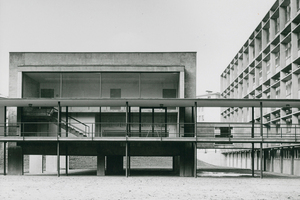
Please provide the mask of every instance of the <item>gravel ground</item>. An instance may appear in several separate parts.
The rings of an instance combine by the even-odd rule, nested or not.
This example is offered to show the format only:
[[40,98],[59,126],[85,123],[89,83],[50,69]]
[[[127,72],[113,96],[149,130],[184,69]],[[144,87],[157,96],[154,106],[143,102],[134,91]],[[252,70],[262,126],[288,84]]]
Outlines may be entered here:
[[251,177],[251,170],[228,168],[222,168],[198,161],[198,177],[176,177],[168,175],[157,176],[143,175],[136,174],[127,178],[123,176],[111,176],[99,177],[95,176],[95,170],[77,171],[72,170],[70,176],[65,176],[63,171],[61,172],[62,176],[58,177],[54,174],[33,175],[27,174],[23,176],[6,176],[0,175],[0,199],[28,199],[32,200],[37,199],[117,199],[231,199],[300,199],[300,177],[290,176],[286,176],[281,174],[265,173],[263,179],[259,179],[259,171],[256,171],[255,178]]
[[257,178],[233,177],[220,178],[204,177],[193,178],[173,177],[152,177],[148,176],[122,177],[113,176],[109,177],[81,176],[63,176],[59,177],[53,176],[0,176],[0,199],[300,199],[300,192],[299,187],[300,183],[300,179],[290,178],[267,178],[263,179]]

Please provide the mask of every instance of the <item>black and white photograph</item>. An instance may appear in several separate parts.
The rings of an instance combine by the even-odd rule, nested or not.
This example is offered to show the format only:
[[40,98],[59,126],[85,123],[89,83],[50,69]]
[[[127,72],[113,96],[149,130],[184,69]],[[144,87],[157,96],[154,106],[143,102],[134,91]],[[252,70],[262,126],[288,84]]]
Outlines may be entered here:
[[0,199],[33,200],[38,199],[77,200],[108,199],[116,200],[147,199],[210,199],[247,200],[300,199],[300,0],[0,0]]

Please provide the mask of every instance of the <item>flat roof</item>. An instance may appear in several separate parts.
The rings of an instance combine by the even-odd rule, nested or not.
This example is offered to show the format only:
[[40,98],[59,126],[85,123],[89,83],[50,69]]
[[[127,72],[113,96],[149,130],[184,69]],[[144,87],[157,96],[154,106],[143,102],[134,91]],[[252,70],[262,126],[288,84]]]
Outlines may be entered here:
[[59,101],[61,106],[80,107],[104,107],[113,106],[120,107],[126,106],[126,102],[128,102],[128,105],[134,107],[193,107],[197,102],[197,107],[260,107],[261,102],[263,107],[289,107],[300,108],[300,99],[218,99],[173,99],[157,98],[153,99],[149,98],[129,98],[113,99],[109,98],[87,99],[65,99],[61,98],[57,99],[35,98],[4,98],[0,100],[0,106],[15,107],[26,107],[30,105],[34,107],[56,107]]

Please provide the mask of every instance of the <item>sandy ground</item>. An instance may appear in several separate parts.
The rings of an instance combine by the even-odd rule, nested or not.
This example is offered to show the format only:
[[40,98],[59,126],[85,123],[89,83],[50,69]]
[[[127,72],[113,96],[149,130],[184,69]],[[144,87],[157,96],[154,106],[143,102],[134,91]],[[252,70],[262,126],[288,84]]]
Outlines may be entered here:
[[82,176],[64,176],[58,177],[54,176],[33,176],[29,175],[21,176],[6,176],[0,175],[0,199],[300,199],[300,178],[280,177],[274,177],[272,176],[261,179],[258,177],[234,177],[230,176],[224,177],[203,177],[193,178],[162,176],[133,176],[127,178],[123,176],[112,176],[100,177],[88,175]]
[[32,200],[37,199],[126,199],[300,199],[300,177],[291,176],[287,176],[271,173],[264,173],[264,178],[260,180],[259,171],[256,171],[255,177],[251,177],[251,170],[230,168],[213,166],[198,160],[198,178],[172,176],[167,173],[160,176],[140,175],[138,173],[127,178],[123,176],[111,176],[99,177],[95,176],[95,170],[73,170],[69,176],[64,175],[64,171],[61,171],[61,176],[57,178],[56,174],[31,175],[27,174],[23,176],[6,176],[0,175],[0,200],[5,199],[28,199]]

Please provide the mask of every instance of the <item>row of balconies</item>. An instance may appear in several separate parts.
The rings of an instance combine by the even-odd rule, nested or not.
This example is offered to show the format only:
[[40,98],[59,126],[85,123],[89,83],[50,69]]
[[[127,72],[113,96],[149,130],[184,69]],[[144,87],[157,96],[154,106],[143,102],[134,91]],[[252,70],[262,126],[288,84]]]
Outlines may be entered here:
[[[263,108],[263,124],[288,124],[295,123],[295,124],[299,123],[300,119],[300,110],[297,108],[293,108],[285,107],[283,108]],[[252,119],[252,113],[251,108],[239,108],[231,107],[233,108],[228,108],[223,111],[222,113],[223,121],[230,122],[242,121],[243,122],[250,122]],[[260,122],[260,108],[255,108],[255,112],[254,118],[255,122]]]
[[[239,76],[238,73],[238,68],[240,68],[240,71],[245,70],[245,66],[257,66],[263,60],[265,61],[270,60],[270,52],[275,53],[279,51],[280,49],[279,42],[281,41],[282,44],[287,44],[292,41],[291,32],[291,31],[295,33],[293,38],[295,38],[292,40],[297,40],[296,44],[297,42],[298,44],[298,39],[296,37],[300,30],[299,24],[300,18],[300,14],[298,11],[295,18],[290,23],[283,27],[282,28],[281,34],[277,33],[279,34],[274,35],[274,39],[270,42],[266,43],[266,45],[262,47],[263,51],[260,49],[259,53],[256,54],[258,55],[252,55],[249,52],[253,51],[254,47],[249,44],[253,44],[253,40],[251,43],[251,39],[255,39],[253,34],[235,57],[231,63],[223,73],[221,77],[225,77],[226,75],[231,77],[229,80],[227,77],[227,85],[229,85],[231,80],[232,80]],[[253,60],[252,61],[249,65],[249,60]],[[243,59],[244,56],[247,59]],[[257,28],[256,31],[257,33]]]
[[[225,76],[221,77],[222,85],[227,85],[227,90],[231,88],[229,87],[234,87],[235,85],[236,84],[240,82],[250,74],[257,76],[255,77],[260,77],[263,79],[260,81],[265,81],[273,75],[282,70],[285,74],[290,73],[295,70],[295,73],[299,73],[299,66],[300,60],[299,58],[300,52],[297,47],[294,51],[295,52],[293,58],[291,56],[291,51],[289,51],[290,53],[284,57],[282,55],[282,62],[279,62],[279,58],[277,61],[275,55],[273,60],[275,61],[274,63],[270,64],[270,54],[267,54],[266,56],[268,60],[261,60],[255,64],[254,65],[255,61],[254,61],[242,71],[239,75],[235,77],[234,81],[230,82],[233,79],[228,77],[230,76]],[[259,84],[259,78],[256,84]],[[292,64],[292,60],[294,64],[293,66]],[[282,67],[279,66],[284,66]]]
[[[300,72],[300,65],[295,63],[291,64],[291,63],[286,66],[280,70],[276,70],[272,76],[271,72],[267,73],[264,77],[261,71],[255,73],[254,70],[248,73],[244,76],[242,75],[237,78],[221,95],[225,98],[248,98],[247,95],[253,95],[255,96],[261,93],[266,93],[270,92],[270,88],[276,88],[280,86],[280,83],[285,84],[289,83],[292,79],[294,74],[298,80],[298,75]],[[255,76],[256,73],[259,76]],[[297,59],[297,63],[298,61],[300,59]],[[254,77],[258,77],[257,79]],[[261,97],[256,97],[259,98]]]

